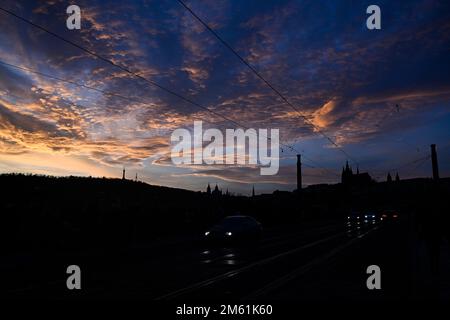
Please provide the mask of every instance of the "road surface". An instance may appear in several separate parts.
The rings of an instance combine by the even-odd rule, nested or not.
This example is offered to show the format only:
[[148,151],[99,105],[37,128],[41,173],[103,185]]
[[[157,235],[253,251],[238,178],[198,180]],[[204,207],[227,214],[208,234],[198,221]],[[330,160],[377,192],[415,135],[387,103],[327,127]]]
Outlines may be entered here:
[[[1,293],[11,298],[88,299],[107,299],[111,298],[146,299],[157,301],[209,302],[240,301],[283,301],[302,300],[333,301],[350,299],[355,300],[398,300],[427,297],[436,293],[440,298],[449,299],[447,295],[419,280],[418,273],[422,271],[414,259],[414,244],[409,220],[405,218],[393,223],[377,222],[349,223],[345,221],[338,221],[268,229],[259,243],[246,246],[232,247],[210,246],[200,241],[194,236],[187,236],[171,239],[164,239],[152,245],[134,248],[126,252],[92,252],[88,254],[24,254],[13,257],[2,263],[2,273],[8,276]],[[72,264],[79,265],[82,271],[82,291],[69,291],[66,287],[66,267]],[[366,270],[371,264],[381,267],[381,290],[369,290],[366,285],[367,275]]]

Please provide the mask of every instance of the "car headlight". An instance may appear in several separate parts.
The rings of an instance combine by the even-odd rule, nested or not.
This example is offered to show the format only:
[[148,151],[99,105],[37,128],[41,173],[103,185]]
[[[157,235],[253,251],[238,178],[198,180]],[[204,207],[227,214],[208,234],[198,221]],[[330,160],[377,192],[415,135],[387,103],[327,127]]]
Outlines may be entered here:
[[227,237],[228,236],[231,236],[232,234],[232,232],[226,232]]

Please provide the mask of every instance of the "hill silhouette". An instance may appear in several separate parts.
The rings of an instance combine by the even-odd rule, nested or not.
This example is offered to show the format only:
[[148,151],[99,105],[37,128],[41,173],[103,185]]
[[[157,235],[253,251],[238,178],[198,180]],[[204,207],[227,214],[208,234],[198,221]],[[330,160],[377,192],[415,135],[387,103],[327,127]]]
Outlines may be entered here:
[[95,247],[111,247],[124,246],[134,241],[145,241],[153,239],[162,234],[182,232],[184,227],[201,226],[212,219],[202,194],[186,190],[149,185],[145,183],[128,180],[82,177],[58,177],[16,174],[0,174],[0,182],[4,189],[1,203],[2,239],[7,240],[9,249],[16,247],[27,248],[34,247],[59,249]]

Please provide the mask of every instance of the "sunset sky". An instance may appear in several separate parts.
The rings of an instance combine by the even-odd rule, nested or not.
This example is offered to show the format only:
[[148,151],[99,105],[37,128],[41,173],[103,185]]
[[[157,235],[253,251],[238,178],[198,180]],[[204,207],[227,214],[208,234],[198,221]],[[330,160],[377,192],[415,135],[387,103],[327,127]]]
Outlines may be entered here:
[[[347,158],[342,149],[351,157],[350,163],[380,181],[390,172],[404,178],[431,176],[431,162],[427,157],[430,143],[437,144],[441,177],[450,175],[450,2],[433,0],[384,1],[332,0],[291,1],[185,0],[188,5],[313,123],[315,128],[308,124],[288,106],[175,0],[129,1],[17,1],[1,0],[0,6],[139,74],[247,127],[279,129],[281,143],[293,146],[304,155],[304,184],[339,182],[342,168]],[[280,153],[280,172],[274,176],[261,176],[259,168],[254,166],[175,166],[170,159],[170,134],[177,128],[192,129],[194,120],[204,120],[204,128],[235,129],[236,125],[185,102],[0,10],[0,172],[22,172],[43,174],[121,177],[124,166],[130,179],[137,173],[140,179],[148,183],[204,191],[208,182],[236,193],[249,194],[254,184],[257,193],[296,189],[295,152],[285,149]],[[383,29],[370,31],[366,27],[366,7],[375,3],[381,7]],[[81,9],[81,30],[67,30],[66,25],[66,7],[76,3]],[[318,132],[317,127],[339,145],[339,150]],[[43,74],[85,85],[81,87],[44,76]]]

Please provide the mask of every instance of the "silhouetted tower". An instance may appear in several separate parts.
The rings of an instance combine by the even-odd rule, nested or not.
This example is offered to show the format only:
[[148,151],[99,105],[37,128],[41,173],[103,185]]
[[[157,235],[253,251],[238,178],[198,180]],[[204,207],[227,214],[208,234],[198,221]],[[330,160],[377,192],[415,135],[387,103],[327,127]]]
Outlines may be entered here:
[[346,163],[346,164],[342,171],[341,182],[344,184],[351,184],[353,177],[353,172],[351,167],[349,165],[347,160]]
[[222,196],[222,192],[223,191],[219,190],[217,183],[214,189],[211,194],[212,194],[213,197],[218,197]]
[[400,180],[398,172],[396,174],[395,181],[397,182],[401,181]]
[[252,197],[255,197],[255,189],[253,184],[252,193]]
[[435,144],[431,144],[431,157],[432,163],[433,179],[438,181],[439,177],[438,162],[437,157],[436,146]]
[[207,188],[206,192],[209,196],[211,193],[211,188],[209,182]]
[[125,180],[125,168],[123,168],[123,171],[122,180]]
[[390,175],[390,171],[387,176],[387,182],[392,182],[392,176]]
[[297,189],[299,192],[302,188],[302,176],[301,159],[301,155],[299,154],[297,154]]

